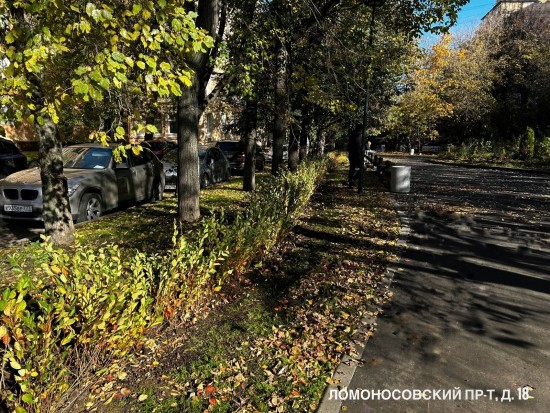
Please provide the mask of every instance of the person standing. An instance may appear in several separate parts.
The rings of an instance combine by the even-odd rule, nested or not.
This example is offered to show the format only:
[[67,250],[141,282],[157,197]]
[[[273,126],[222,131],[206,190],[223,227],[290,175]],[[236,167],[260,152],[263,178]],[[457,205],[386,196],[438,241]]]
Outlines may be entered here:
[[360,162],[362,161],[361,151],[363,132],[363,124],[357,124],[355,128],[349,137],[348,142],[348,151],[349,167],[348,182],[349,188],[353,188],[354,182],[357,179],[359,171],[356,170],[361,166]]

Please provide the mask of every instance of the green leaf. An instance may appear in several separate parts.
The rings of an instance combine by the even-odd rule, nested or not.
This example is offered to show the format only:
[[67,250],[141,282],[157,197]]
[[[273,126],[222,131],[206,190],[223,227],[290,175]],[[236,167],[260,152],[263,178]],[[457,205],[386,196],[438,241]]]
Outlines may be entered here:
[[108,79],[104,78],[99,82],[99,83],[101,87],[105,90],[109,90],[110,88],[110,81]]
[[61,345],[63,346],[69,343],[73,338],[75,334],[73,333],[75,332],[71,332],[70,334],[61,341]]
[[23,395],[22,400],[24,402],[29,404],[33,404],[35,401],[32,395],[28,393],[27,393]]
[[87,72],[86,68],[85,68],[81,66],[79,67],[75,70],[75,74],[79,76],[81,76]]
[[96,70],[94,70],[89,76],[92,80],[98,83],[100,83],[103,78],[103,76]]
[[118,61],[116,62],[124,63],[126,58],[124,54],[120,52],[116,51],[114,52],[113,52],[111,56],[113,60]]
[[90,17],[91,16],[93,11],[97,9],[93,3],[87,3],[86,6],[86,15],[87,13]]

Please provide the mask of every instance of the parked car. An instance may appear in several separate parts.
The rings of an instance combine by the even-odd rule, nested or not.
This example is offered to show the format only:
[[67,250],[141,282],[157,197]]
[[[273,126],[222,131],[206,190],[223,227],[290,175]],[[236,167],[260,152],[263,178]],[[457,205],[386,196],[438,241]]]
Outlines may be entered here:
[[162,160],[167,153],[174,149],[177,149],[178,146],[176,142],[169,140],[160,138],[141,142],[141,145],[149,149],[157,156],[159,160]]
[[[215,147],[199,146],[198,156],[199,158],[199,168],[200,184],[201,188],[208,187],[210,184],[228,180],[231,175],[229,162],[223,153],[219,148]],[[177,190],[177,150],[174,149],[166,153],[163,161],[166,180],[166,190]]]
[[422,153],[429,154],[433,154],[438,153],[442,151],[442,146],[440,145],[435,145],[431,144],[433,145],[423,145],[421,148]]
[[[235,141],[225,140],[216,142],[216,147],[222,151],[230,164],[231,170],[241,172],[244,170],[245,158],[245,152],[244,143],[241,141]],[[256,145],[255,158],[257,171],[263,171],[266,162],[265,155],[260,145]]]
[[13,173],[28,168],[27,160],[25,156],[13,142],[0,136],[0,179]]
[[[64,174],[67,179],[68,192],[71,212],[74,220],[78,222],[97,219],[106,211],[113,209],[122,204],[149,200],[153,201],[162,199],[165,182],[162,164],[152,152],[145,148],[136,156],[131,150],[121,163],[115,163],[113,156],[113,147],[105,147],[98,144],[91,143],[71,146],[63,148]],[[0,217],[10,219],[41,220],[43,207],[42,189],[39,167],[17,172],[0,181]]]
[[[283,162],[288,162],[288,144],[284,144],[286,145],[283,145]],[[271,147],[266,153],[265,158],[267,162],[272,162],[273,152],[273,147]]]

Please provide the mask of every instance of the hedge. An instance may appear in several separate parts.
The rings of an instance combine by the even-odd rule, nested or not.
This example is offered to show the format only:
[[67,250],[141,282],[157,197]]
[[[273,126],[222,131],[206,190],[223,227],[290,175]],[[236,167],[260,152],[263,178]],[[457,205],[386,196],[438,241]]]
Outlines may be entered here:
[[123,253],[115,243],[97,250],[82,243],[70,252],[53,246],[47,238],[34,246],[32,256],[23,257],[11,256],[11,264],[19,276],[17,283],[1,291],[0,310],[3,314],[0,324],[0,347],[2,354],[0,392],[5,408],[18,412],[55,410],[56,404],[62,403],[62,396],[81,375],[99,367],[104,360],[121,358],[144,340],[149,329],[170,318],[185,316],[200,298],[220,289],[223,284],[245,270],[293,227],[327,168],[327,159],[303,162],[296,173],[285,172],[263,181],[259,188],[245,199],[247,209],[228,220],[221,208],[201,220],[198,230],[186,235],[174,224],[173,248],[161,254]]

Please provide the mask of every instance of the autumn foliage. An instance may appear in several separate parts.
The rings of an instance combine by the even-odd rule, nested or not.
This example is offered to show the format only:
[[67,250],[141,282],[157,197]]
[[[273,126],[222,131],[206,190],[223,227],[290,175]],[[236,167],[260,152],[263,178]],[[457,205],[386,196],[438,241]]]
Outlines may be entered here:
[[248,199],[249,208],[229,221],[220,209],[200,223],[198,229],[189,234],[182,234],[176,227],[173,238],[173,247],[164,254],[123,254],[116,245],[109,245],[99,250],[82,244],[70,251],[54,247],[48,240],[36,245],[32,257],[12,257],[12,265],[20,276],[16,284],[1,291],[0,307],[3,317],[0,326],[1,351],[3,356],[1,396],[15,411],[54,411],[73,382],[81,375],[98,368],[108,358],[124,356],[133,347],[143,340],[148,329],[168,318],[183,317],[201,297],[219,289],[221,285],[242,272],[291,228],[310,198],[326,169],[327,161],[303,162],[297,173],[284,173],[269,180]]

